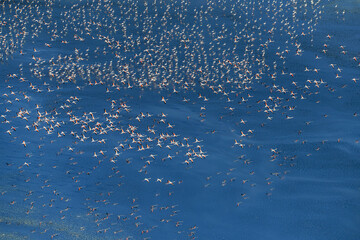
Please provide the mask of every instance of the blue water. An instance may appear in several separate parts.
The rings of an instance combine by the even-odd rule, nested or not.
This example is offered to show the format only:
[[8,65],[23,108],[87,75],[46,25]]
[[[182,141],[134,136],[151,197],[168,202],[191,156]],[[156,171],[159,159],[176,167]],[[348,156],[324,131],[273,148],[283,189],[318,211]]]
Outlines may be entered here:
[[359,20],[360,2],[355,0],[341,1],[264,1],[115,1],[5,0],[0,4],[0,96],[0,239],[290,239],[336,239],[353,240],[360,239],[360,161],[360,121],[360,24]]

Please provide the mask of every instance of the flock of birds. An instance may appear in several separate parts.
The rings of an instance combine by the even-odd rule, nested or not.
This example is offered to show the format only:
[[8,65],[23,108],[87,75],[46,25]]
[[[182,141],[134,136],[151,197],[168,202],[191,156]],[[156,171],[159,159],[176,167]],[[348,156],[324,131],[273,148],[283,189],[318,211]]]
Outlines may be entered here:
[[[332,34],[316,32],[325,11],[330,11],[326,1],[312,0],[188,1],[141,0],[137,1],[91,0],[70,1],[50,0],[37,1],[27,0],[12,1],[5,0],[0,3],[0,47],[1,75],[0,126],[1,146],[0,225],[6,239],[162,239],[203,239],[209,229],[202,229],[200,220],[186,216],[195,209],[208,209],[211,217],[212,202],[220,195],[224,195],[216,205],[234,215],[260,192],[266,199],[276,192],[276,184],[288,174],[297,158],[309,156],[326,145],[327,139],[319,139],[319,144],[302,156],[280,149],[290,139],[300,148],[306,145],[306,129],[329,118],[323,98],[336,102],[346,98],[346,89],[358,89],[360,56],[344,46],[334,43]],[[306,106],[322,105],[314,119],[307,119]],[[286,130],[295,120],[297,130],[287,135]],[[336,10],[339,21],[345,17],[345,11]],[[354,111],[344,118],[355,119],[358,114]],[[341,142],[341,136],[328,141]],[[328,62],[329,55],[335,62]]]

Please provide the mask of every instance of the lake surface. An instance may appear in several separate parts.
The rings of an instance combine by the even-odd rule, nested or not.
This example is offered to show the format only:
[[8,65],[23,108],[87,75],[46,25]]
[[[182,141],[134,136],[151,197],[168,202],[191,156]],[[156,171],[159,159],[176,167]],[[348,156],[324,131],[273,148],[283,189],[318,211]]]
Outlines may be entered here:
[[360,240],[360,22],[360,2],[356,0],[340,1],[320,0],[234,1],[133,1],[5,0],[0,6],[0,239],[216,239]]

